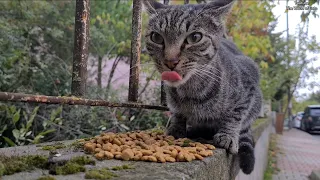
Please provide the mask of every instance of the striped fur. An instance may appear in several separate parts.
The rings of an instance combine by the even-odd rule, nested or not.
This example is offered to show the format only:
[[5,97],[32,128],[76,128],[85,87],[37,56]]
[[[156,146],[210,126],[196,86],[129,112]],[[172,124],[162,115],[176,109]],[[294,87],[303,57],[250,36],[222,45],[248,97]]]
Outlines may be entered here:
[[[243,172],[247,174],[251,173],[254,167],[255,158],[254,155],[254,144],[250,128],[252,123],[257,117],[261,108],[261,102],[262,96],[259,87],[259,70],[256,64],[249,58],[243,55],[236,47],[234,43],[224,38],[224,26],[223,19],[232,6],[232,0],[218,0],[207,4],[195,5],[184,5],[168,6],[149,0],[143,0],[150,15],[146,36],[146,47],[150,55],[154,60],[159,72],[171,71],[163,62],[169,59],[178,58],[179,62],[174,70],[180,74],[183,79],[177,82],[169,82],[165,81],[168,107],[172,113],[171,121],[167,129],[167,133],[176,137],[181,137],[213,139],[216,146],[226,149],[230,154],[238,154],[240,157],[240,166]],[[194,32],[198,32],[202,34],[201,41],[194,43],[187,43],[186,38]],[[153,33],[158,33],[163,39],[163,43],[156,43],[151,37]]]

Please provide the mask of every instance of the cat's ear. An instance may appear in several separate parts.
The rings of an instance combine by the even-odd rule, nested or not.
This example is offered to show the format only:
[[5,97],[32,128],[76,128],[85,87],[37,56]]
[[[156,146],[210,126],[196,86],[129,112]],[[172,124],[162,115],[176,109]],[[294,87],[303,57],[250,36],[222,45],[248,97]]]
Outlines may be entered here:
[[165,8],[167,6],[163,4],[158,2],[155,0],[142,0],[144,5],[145,5],[146,10],[147,10],[150,15],[154,15],[157,14],[157,9]]
[[203,12],[213,16],[222,18],[227,15],[232,8],[235,0],[215,0],[213,1],[202,5],[204,6],[202,10]]

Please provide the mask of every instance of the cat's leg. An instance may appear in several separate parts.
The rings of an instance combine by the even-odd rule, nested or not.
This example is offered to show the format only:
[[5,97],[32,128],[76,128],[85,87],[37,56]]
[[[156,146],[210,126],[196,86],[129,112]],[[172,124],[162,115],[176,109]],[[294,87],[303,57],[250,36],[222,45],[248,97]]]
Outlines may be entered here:
[[255,143],[253,138],[251,130],[250,125],[247,127],[246,127],[240,131],[239,142],[239,152],[238,152],[240,159],[240,167],[245,174],[249,174],[253,171],[255,163],[255,159],[254,150]]
[[230,118],[221,120],[221,123],[217,133],[213,136],[213,139],[215,146],[225,149],[230,153],[232,154],[236,154],[238,153],[239,145],[239,135],[241,127],[241,118],[233,117],[228,117]]
[[262,104],[261,97],[261,93],[257,92],[255,96],[255,100],[248,112],[248,114],[245,120],[246,121],[243,121],[240,133],[239,142],[239,152],[238,152],[240,159],[240,167],[245,174],[249,174],[253,171],[255,163],[255,159],[254,148],[255,144],[254,139],[252,135],[251,126],[252,122],[257,119],[261,109]]
[[176,138],[182,138],[186,137],[186,118],[181,115],[177,114],[173,114],[170,118],[168,124],[166,128],[166,135],[170,135],[175,137]]

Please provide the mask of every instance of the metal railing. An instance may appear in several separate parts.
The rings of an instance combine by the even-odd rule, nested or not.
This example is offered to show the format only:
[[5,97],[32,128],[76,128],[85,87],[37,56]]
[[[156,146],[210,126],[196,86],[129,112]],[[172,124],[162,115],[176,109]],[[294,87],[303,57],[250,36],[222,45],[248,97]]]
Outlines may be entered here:
[[[163,82],[161,82],[161,105],[149,105],[137,103],[138,99],[139,77],[140,67],[141,39],[142,11],[142,0],[133,0],[132,27],[131,55],[129,84],[128,103],[109,102],[104,100],[97,100],[80,98],[85,95],[86,90],[87,72],[88,49],[89,41],[90,10],[90,0],[76,0],[75,26],[73,58],[72,80],[71,91],[73,97],[68,97],[50,96],[16,93],[4,92],[0,92],[0,101],[30,102],[50,104],[60,104],[79,105],[98,106],[119,107],[138,108],[162,110],[167,111],[168,109],[165,104],[165,93],[163,89]],[[170,0],[163,0],[164,4],[168,4]],[[184,0],[185,5],[189,3],[189,0]]]

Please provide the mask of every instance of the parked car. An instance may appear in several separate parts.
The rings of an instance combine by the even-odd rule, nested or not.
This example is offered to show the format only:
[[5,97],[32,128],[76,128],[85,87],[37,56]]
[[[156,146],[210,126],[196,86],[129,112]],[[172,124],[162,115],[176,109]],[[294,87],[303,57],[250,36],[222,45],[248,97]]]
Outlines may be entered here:
[[298,112],[293,118],[293,127],[300,129],[301,127],[301,120],[303,116],[304,112]]
[[304,114],[301,121],[301,129],[307,132],[320,130],[320,105],[310,105],[305,108]]

